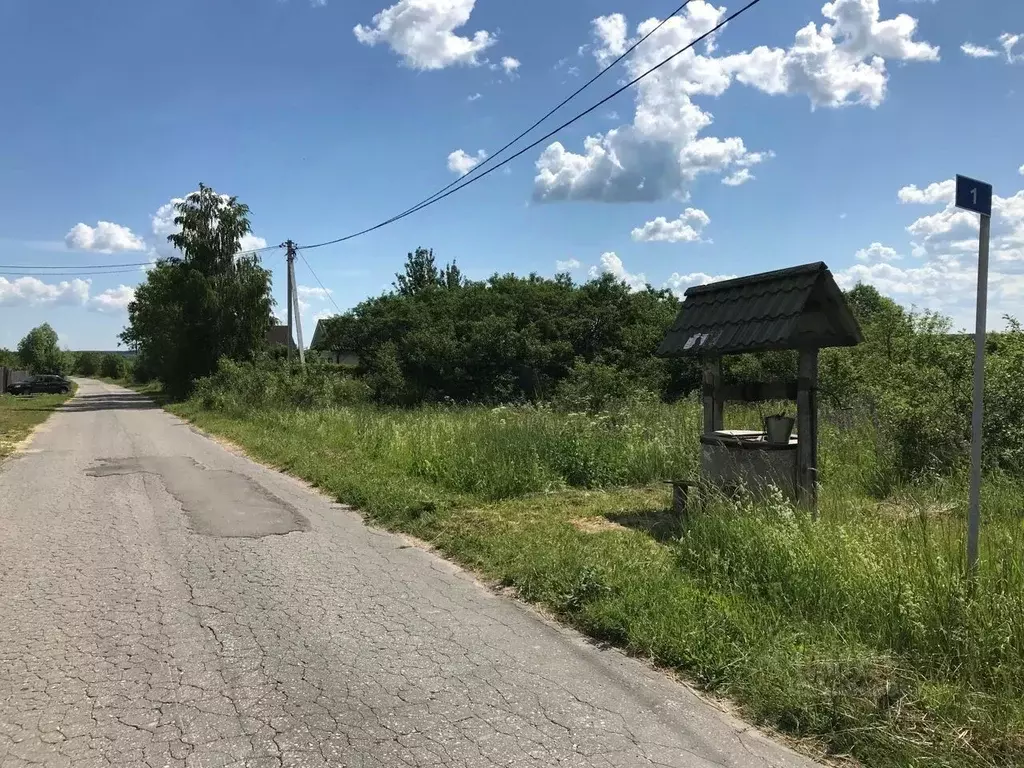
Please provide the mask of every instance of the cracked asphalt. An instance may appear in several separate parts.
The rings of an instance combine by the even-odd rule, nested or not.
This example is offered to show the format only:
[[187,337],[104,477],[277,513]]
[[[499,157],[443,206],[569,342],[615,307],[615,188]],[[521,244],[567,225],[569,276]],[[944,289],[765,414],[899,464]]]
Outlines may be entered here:
[[433,766],[810,766],[814,765],[696,697],[688,688],[615,651],[599,649],[514,601],[491,593],[454,566],[394,535],[367,528],[357,514],[324,498],[299,482],[234,454],[132,392],[99,382],[83,381],[78,394],[45,424],[23,451],[0,465],[0,768],[28,766],[218,768]]

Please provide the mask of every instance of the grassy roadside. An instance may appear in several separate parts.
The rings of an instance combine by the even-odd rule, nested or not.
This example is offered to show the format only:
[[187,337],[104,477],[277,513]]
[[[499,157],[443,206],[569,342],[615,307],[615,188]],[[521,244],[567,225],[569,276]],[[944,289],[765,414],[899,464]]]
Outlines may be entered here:
[[[174,413],[247,449],[255,458],[302,477],[387,528],[415,535],[457,561],[589,634],[684,675],[705,689],[732,698],[749,719],[807,741],[808,746],[880,766],[1018,765],[1024,763],[1024,572],[1017,555],[1024,545],[1019,519],[1021,489],[1008,481],[987,484],[985,556],[976,597],[970,596],[962,577],[959,486],[934,485],[902,492],[879,504],[856,491],[854,473],[871,465],[837,434],[826,435],[834,482],[823,489],[821,523],[813,524],[781,500],[765,504],[717,504],[697,518],[683,537],[665,511],[669,495],[654,479],[660,474],[686,470],[693,456],[673,453],[675,436],[646,431],[653,423],[673,423],[669,412],[583,423],[549,414],[482,409],[386,412],[364,408],[318,411],[274,410],[232,414],[212,411],[195,401],[168,406]],[[675,425],[691,417],[680,411]]]
[[0,395],[0,459],[11,454],[19,442],[29,435],[36,426],[46,420],[53,411],[74,394],[65,395],[58,394],[26,396]]

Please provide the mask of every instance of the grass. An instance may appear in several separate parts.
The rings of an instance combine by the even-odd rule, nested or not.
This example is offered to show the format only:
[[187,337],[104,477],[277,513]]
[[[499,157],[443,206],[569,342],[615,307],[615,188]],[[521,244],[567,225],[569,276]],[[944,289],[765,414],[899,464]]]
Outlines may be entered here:
[[10,455],[18,444],[39,424],[46,420],[53,411],[68,399],[71,395],[48,394],[28,396],[0,395],[0,459]]
[[[983,559],[974,590],[963,578],[964,483],[955,477],[895,490],[879,500],[869,493],[888,484],[873,429],[866,421],[826,418],[821,435],[821,519],[815,523],[780,497],[761,501],[716,499],[682,532],[667,513],[668,493],[658,480],[696,476],[700,413],[695,404],[647,404],[594,417],[533,408],[434,408],[397,412],[364,407],[315,410],[213,411],[193,401],[169,406],[174,412],[247,448],[255,457],[307,479],[383,526],[421,537],[455,560],[508,588],[592,636],[684,674],[704,688],[733,698],[748,718],[814,744],[831,755],[851,755],[871,766],[971,766],[1024,764],[1024,576],[1021,484],[1006,478],[992,477],[985,485]],[[730,427],[756,424],[758,412],[729,409]]]

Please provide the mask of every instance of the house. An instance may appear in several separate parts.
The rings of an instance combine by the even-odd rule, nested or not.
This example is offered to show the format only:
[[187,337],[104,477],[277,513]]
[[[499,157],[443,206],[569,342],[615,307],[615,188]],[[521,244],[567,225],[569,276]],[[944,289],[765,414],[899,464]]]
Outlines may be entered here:
[[359,356],[351,352],[340,350],[334,350],[325,348],[328,330],[325,323],[334,318],[325,318],[318,320],[309,349],[320,359],[332,363],[355,366],[359,364]]
[[272,325],[268,330],[266,336],[266,343],[269,348],[280,347],[286,347],[291,346],[292,350],[297,349],[294,339],[289,337],[289,330],[287,325]]

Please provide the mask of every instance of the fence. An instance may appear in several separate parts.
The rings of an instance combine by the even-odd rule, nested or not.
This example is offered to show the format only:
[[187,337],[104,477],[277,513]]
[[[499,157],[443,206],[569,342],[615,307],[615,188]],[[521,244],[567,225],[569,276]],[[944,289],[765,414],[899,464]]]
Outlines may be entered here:
[[30,376],[29,372],[21,370],[16,370],[4,367],[0,367],[0,394],[6,393],[8,386],[26,379]]

